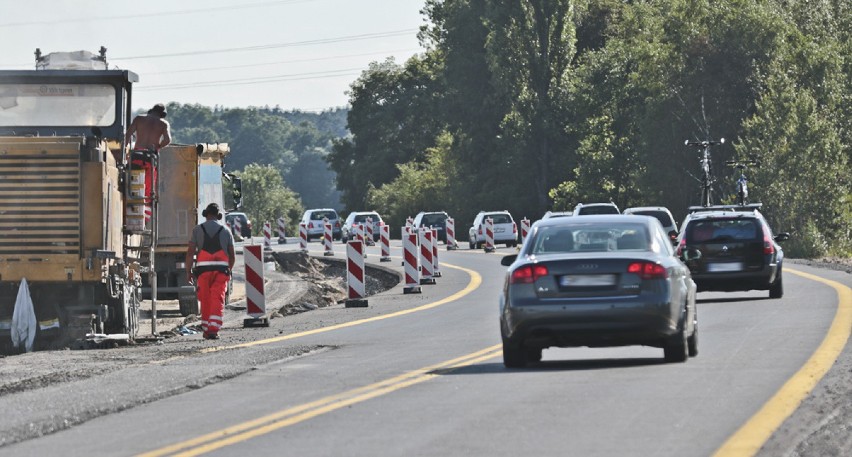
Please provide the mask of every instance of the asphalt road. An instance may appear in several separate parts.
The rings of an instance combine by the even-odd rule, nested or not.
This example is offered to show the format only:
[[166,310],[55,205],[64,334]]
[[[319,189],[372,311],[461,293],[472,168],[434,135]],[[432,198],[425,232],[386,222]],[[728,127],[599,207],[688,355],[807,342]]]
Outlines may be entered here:
[[[251,456],[502,455],[653,456],[711,455],[752,418],[802,367],[822,343],[837,312],[838,300],[834,288],[794,274],[790,266],[785,276],[785,298],[770,301],[765,293],[699,293],[700,354],[684,364],[663,364],[661,349],[638,347],[607,349],[547,349],[541,364],[522,370],[506,370],[502,364],[496,305],[505,270],[498,258],[513,251],[501,247],[495,255],[465,250],[446,253],[441,246],[442,277],[419,295],[402,295],[401,286],[369,299],[370,309],[319,310],[294,316],[289,329],[278,336],[238,347],[216,347],[203,354],[176,358],[136,372],[136,389],[153,382],[183,388],[190,381],[187,373],[223,373],[222,379],[91,420],[69,429],[2,448],[0,454],[86,456],[109,455],[240,455]],[[134,382],[126,375],[103,379],[102,390],[118,392]],[[394,248],[394,265],[399,266],[399,247]],[[350,313],[348,319],[334,319],[335,313]],[[307,325],[324,318],[328,325]],[[294,249],[291,243],[275,249]]]

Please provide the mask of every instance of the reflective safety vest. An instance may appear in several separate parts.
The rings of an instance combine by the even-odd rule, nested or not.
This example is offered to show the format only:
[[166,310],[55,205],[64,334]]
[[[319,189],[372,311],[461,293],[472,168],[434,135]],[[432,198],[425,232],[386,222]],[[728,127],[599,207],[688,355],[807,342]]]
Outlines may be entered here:
[[212,271],[228,272],[229,264],[228,254],[222,248],[219,236],[224,227],[219,227],[218,231],[211,237],[206,231],[203,225],[200,226],[204,234],[204,243],[196,257],[196,266],[195,270],[196,274]]

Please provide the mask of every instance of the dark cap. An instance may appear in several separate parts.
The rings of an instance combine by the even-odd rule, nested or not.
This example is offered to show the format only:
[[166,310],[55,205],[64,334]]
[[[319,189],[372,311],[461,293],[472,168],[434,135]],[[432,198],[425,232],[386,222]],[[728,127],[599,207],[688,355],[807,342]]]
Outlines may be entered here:
[[221,219],[221,213],[219,207],[217,203],[211,203],[202,211],[201,215],[204,217],[212,217],[216,218]]
[[162,104],[158,103],[153,106],[148,112],[149,114],[156,113],[160,118],[164,118],[167,116],[167,112],[165,106]]

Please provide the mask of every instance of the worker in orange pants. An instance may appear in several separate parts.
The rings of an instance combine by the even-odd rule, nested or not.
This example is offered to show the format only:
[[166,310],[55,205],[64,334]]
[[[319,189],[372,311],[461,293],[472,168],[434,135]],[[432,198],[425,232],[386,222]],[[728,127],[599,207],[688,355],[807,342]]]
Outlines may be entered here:
[[193,229],[189,242],[185,260],[187,267],[194,265],[195,268],[187,268],[187,281],[191,284],[196,284],[197,295],[201,303],[201,322],[204,339],[218,339],[221,326],[227,288],[235,261],[235,255],[233,235],[218,221],[223,218],[217,203],[211,203],[201,214],[207,220]]

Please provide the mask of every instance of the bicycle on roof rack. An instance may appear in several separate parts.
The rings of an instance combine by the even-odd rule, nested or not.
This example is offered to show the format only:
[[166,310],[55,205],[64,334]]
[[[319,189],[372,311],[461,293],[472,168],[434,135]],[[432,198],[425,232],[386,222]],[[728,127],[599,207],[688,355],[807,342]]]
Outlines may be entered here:
[[760,162],[756,160],[749,160],[740,162],[735,160],[729,160],[725,163],[740,170],[740,176],[736,182],[737,204],[741,206],[744,206],[748,204],[748,180],[745,174],[745,170],[750,166],[759,166]]
[[724,144],[725,140],[724,137],[717,141],[710,140],[698,141],[692,141],[686,140],[684,144],[687,146],[692,146],[700,148],[702,154],[700,161],[702,174],[701,178],[697,178],[701,184],[701,205],[707,207],[712,206],[712,191],[715,180],[712,175],[712,169],[710,147],[712,146]]

